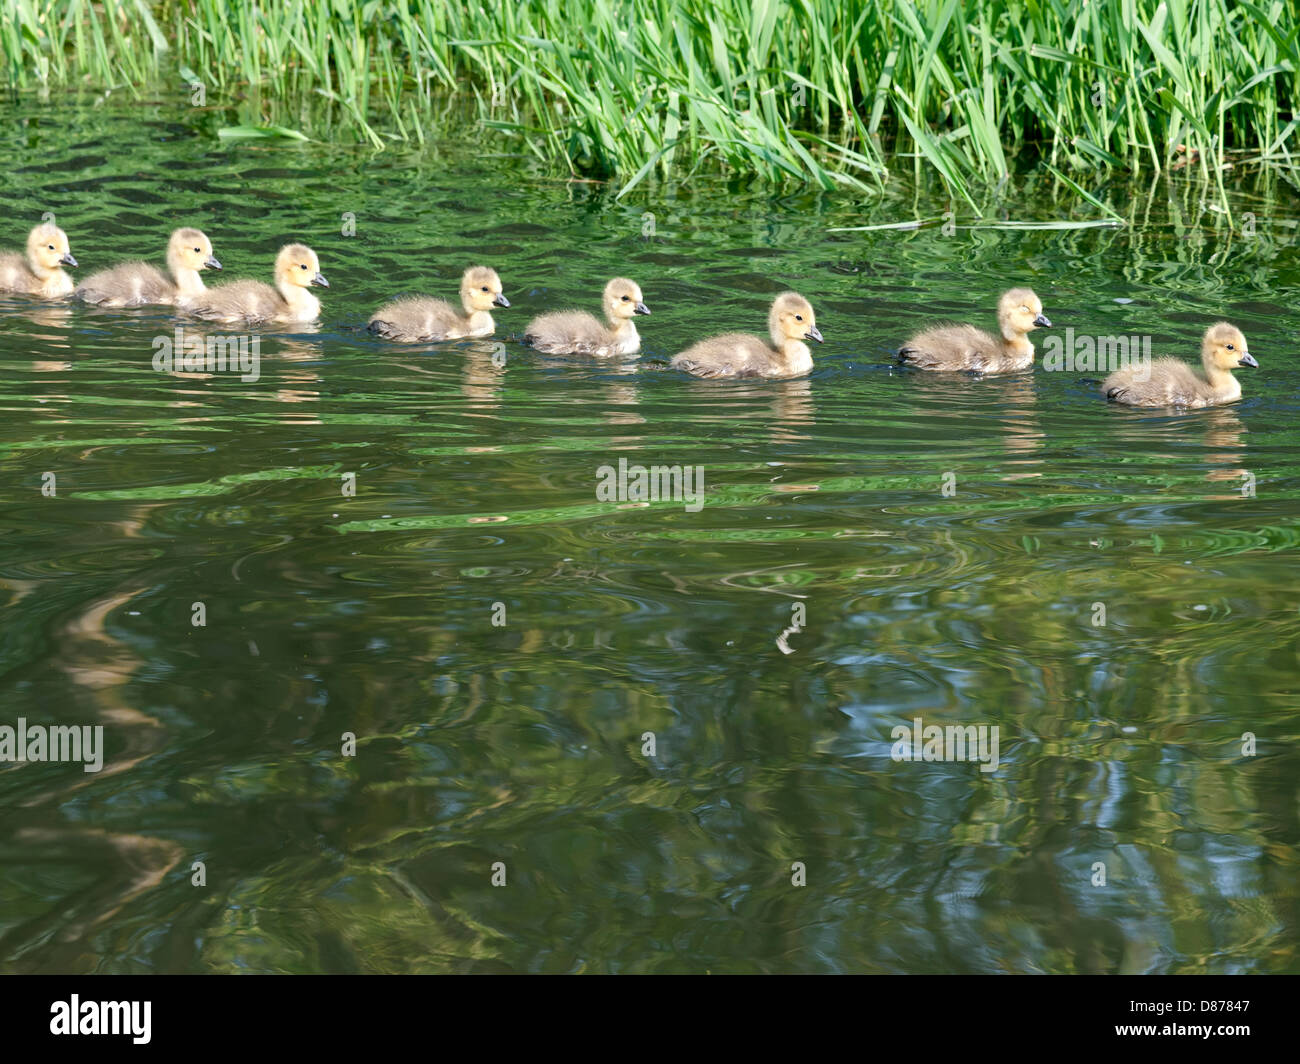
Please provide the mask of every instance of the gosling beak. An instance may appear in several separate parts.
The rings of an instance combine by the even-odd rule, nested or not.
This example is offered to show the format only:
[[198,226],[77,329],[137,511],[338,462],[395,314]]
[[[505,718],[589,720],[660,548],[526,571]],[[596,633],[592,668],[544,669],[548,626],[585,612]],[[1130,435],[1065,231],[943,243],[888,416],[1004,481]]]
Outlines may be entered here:
[[329,284],[326,278],[321,273],[317,272],[314,275],[311,281],[312,285],[329,288]]
[[824,342],[824,339],[820,331],[814,326],[809,326],[807,333],[805,334],[807,338],[810,338],[820,343]]
[[1258,364],[1254,357],[1247,353],[1243,353],[1240,357],[1238,364],[1241,367],[1258,368]]
[[498,294],[494,297],[493,304],[499,306],[507,308],[511,305],[510,304],[507,298],[502,294]]
[[1044,315],[1039,313],[1033,320],[1033,325],[1037,327],[1051,327],[1051,321]]
[[60,264],[66,265],[74,267],[78,266],[77,260],[76,260],[69,251],[62,254],[59,260]]
[[634,306],[634,314],[641,314],[648,315],[651,313],[648,307],[642,302],[637,302]]
[[218,271],[222,270],[222,264],[213,256],[209,255],[204,261],[204,266]]

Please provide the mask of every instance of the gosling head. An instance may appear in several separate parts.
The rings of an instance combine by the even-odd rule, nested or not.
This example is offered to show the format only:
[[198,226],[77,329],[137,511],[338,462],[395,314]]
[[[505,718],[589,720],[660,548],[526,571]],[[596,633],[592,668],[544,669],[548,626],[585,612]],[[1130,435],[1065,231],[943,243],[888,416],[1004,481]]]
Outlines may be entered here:
[[509,302],[502,293],[502,284],[495,270],[487,267],[476,266],[468,268],[463,274],[460,292],[463,306],[470,313],[489,311],[493,306],[510,307]]
[[319,262],[315,253],[306,245],[294,243],[284,246],[277,255],[275,266],[275,276],[278,283],[296,287],[306,288],[313,285],[329,288],[328,280],[319,272]]
[[45,223],[32,229],[27,240],[27,259],[36,274],[43,278],[65,265],[75,267],[78,263],[71,253],[68,239],[64,231],[51,223]]
[[1023,335],[1038,327],[1050,327],[1052,322],[1044,315],[1041,301],[1031,289],[1017,288],[1005,292],[999,301],[998,314],[999,323],[1003,336],[1010,340]]
[[629,319],[638,314],[649,315],[650,311],[642,300],[642,293],[638,285],[626,278],[615,278],[606,285],[603,295],[603,304],[610,319],[615,321]]
[[168,247],[168,262],[181,269],[197,271],[207,268],[221,271],[222,265],[214,256],[210,240],[202,231],[192,228],[177,228],[171,235]]
[[1204,335],[1202,352],[1203,360],[1207,365],[1226,371],[1241,367],[1258,368],[1258,363],[1249,353],[1246,339],[1239,329],[1227,322],[1220,322],[1211,326]]
[[769,317],[769,323],[772,339],[778,348],[788,341],[803,341],[807,339],[823,342],[823,336],[817,328],[812,306],[805,298],[794,292],[786,292],[777,296],[772,305]]

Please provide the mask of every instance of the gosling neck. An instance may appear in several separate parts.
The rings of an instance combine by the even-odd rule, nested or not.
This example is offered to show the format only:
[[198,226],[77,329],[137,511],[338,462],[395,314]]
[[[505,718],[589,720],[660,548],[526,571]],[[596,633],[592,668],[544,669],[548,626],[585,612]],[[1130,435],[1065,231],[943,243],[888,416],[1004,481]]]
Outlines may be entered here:
[[178,256],[168,253],[168,266],[176,285],[178,294],[185,297],[192,297],[200,295],[206,291],[206,287],[201,278],[198,270],[184,265],[180,261]]
[[71,293],[75,287],[72,279],[61,267],[47,268],[32,260],[28,260],[29,269],[40,283],[40,293],[47,298],[55,298]]
[[612,336],[619,341],[624,341],[634,339],[640,339],[633,318],[619,317],[611,313],[607,318]]
[[791,375],[799,375],[810,371],[813,363],[810,349],[803,341],[792,337],[783,337],[777,349],[786,374]]
[[1212,351],[1204,350],[1202,356],[1203,367],[1210,387],[1218,398],[1225,399],[1232,399],[1239,398],[1241,393],[1240,383],[1232,372],[1217,365],[1213,359]]
[[487,334],[495,331],[495,323],[489,311],[475,308],[472,302],[472,293],[464,290],[461,295],[466,327],[469,332]]
[[306,288],[291,283],[284,279],[280,279],[277,284],[278,289],[295,319],[299,321],[309,321],[314,319],[319,315],[320,303],[316,296]]
[[1026,333],[1004,325],[1002,329],[1003,344],[1004,350],[1008,355],[1018,360],[1032,361],[1035,353],[1035,348],[1033,344],[1028,338]]

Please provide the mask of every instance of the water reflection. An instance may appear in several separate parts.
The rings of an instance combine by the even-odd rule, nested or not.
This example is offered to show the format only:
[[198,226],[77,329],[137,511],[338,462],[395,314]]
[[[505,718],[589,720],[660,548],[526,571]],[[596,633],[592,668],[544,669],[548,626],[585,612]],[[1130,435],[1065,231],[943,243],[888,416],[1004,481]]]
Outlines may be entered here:
[[500,406],[507,367],[505,346],[493,341],[473,341],[464,345],[461,354],[462,377],[461,394],[476,411],[496,411]]
[[39,302],[28,300],[0,300],[0,313],[8,317],[18,317],[30,323],[33,328],[31,334],[33,340],[46,342],[56,347],[67,347],[72,343],[66,329],[74,322],[75,309],[69,301]]
[[[1214,466],[1206,472],[1206,480],[1222,482],[1232,482],[1240,488],[1254,476],[1245,466],[1246,452],[1243,442],[1244,427],[1238,414],[1230,408],[1215,408],[1204,411],[1204,444],[1207,451],[1206,461]],[[1233,498],[1233,495],[1224,495],[1219,498]]]
[[[1113,194],[1130,224],[1119,230],[826,232],[944,212],[930,190],[893,188],[869,202],[807,193],[780,200],[703,179],[614,198],[609,188],[535,180],[525,163],[440,144],[438,158],[338,155],[325,145],[221,147],[182,121],[163,142],[142,134],[133,113],[44,110],[26,135],[51,165],[20,174],[13,206],[28,213],[58,193],[70,232],[97,231],[107,255],[154,245],[180,214],[196,218],[234,269],[254,269],[290,233],[318,244],[337,288],[316,328],[263,332],[259,379],[155,372],[151,343],[176,325],[168,312],[0,306],[0,469],[9,503],[0,530],[0,698],[14,717],[106,726],[106,766],[0,765],[0,802],[23,813],[0,826],[9,916],[0,921],[0,969],[11,971],[1279,971],[1296,969],[1300,897],[1294,793],[1300,627],[1292,590],[1300,491],[1291,443],[1300,375],[1276,359],[1238,407],[1181,414],[1113,410],[1083,379],[1042,372],[982,380],[893,370],[891,348],[937,309],[978,319],[1011,263],[1047,298],[1101,333],[1192,334],[1222,316],[1279,348],[1286,338],[1287,251],[1276,227],[1222,255],[1227,223],[1202,211],[1191,176]],[[465,260],[502,261],[520,317],[590,301],[592,278],[631,274],[662,304],[635,360],[547,359],[507,338],[411,349],[377,343],[364,332],[365,312],[401,291],[453,290]],[[677,375],[663,359],[722,322],[750,329],[773,291],[805,290],[836,324],[806,380],[710,383]],[[914,720],[1001,728],[1001,767],[892,761],[891,727]],[[703,467],[704,506],[600,500],[596,470],[616,458]],[[59,167],[101,143],[134,165],[120,180],[67,189]],[[1016,194],[1016,217],[1066,218],[1078,199],[1049,178],[1029,178]],[[1246,181],[1232,194],[1261,217],[1287,217],[1277,189]],[[293,196],[247,204],[273,162]],[[333,236],[340,194],[360,205],[355,239]],[[194,860],[209,864],[207,889],[189,885]],[[489,885],[496,860],[506,862],[510,890]],[[809,887],[789,886],[794,860],[807,863]],[[357,492],[340,492],[339,472],[356,470]]]

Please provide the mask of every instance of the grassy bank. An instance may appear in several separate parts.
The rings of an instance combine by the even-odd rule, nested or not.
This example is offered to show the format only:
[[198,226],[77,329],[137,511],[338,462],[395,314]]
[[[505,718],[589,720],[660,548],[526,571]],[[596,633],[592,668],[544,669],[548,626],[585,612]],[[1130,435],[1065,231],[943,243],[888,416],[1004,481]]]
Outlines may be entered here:
[[424,138],[451,91],[468,97],[485,127],[513,134],[548,164],[631,187],[648,176],[718,166],[766,180],[876,188],[895,167],[934,166],[958,195],[1007,175],[1017,158],[1043,161],[1065,173],[1114,168],[1153,172],[1191,164],[1213,183],[1227,162],[1272,166],[1294,179],[1296,71],[1300,63],[1296,0],[917,0],[590,0],[585,5],[549,0],[489,5],[460,0],[293,0],[255,5],[228,0],[7,0],[0,34],[10,87],[80,84],[138,90],[200,82],[209,105],[252,93],[261,123],[298,126],[308,99],[333,100],[341,120],[329,130],[382,146],[392,140]]

